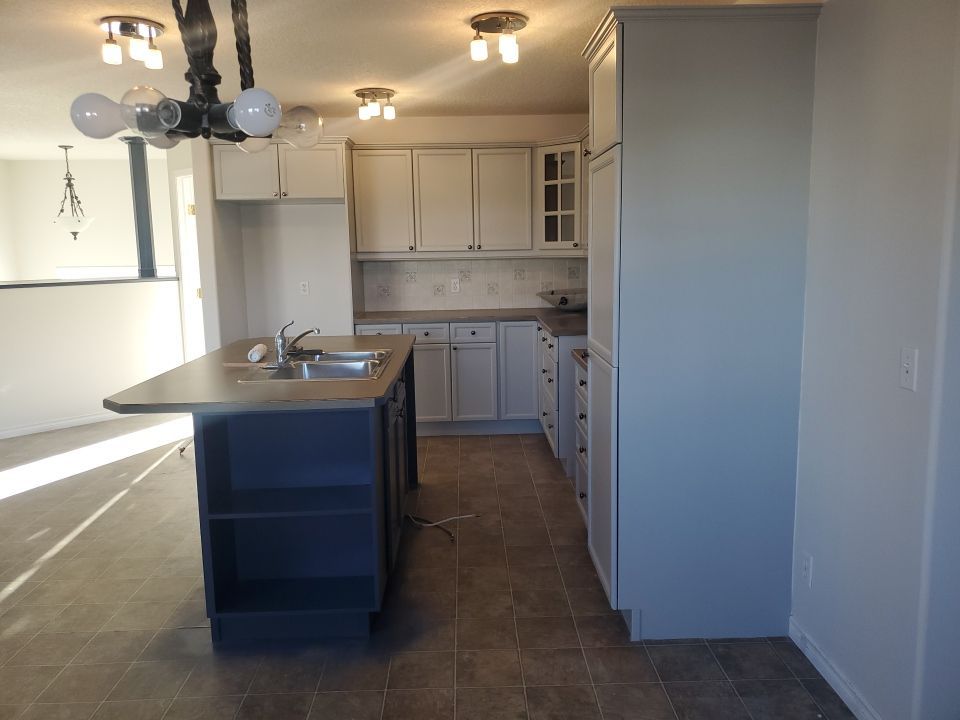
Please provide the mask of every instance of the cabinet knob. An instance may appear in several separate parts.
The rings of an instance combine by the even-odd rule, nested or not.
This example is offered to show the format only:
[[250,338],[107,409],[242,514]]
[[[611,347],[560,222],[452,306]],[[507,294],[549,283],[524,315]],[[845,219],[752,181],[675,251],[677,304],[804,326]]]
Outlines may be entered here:
[[546,412],[542,412],[542,416],[545,417],[549,414]]
[[538,324],[537,328],[537,332],[542,331],[542,326],[539,326]]
[[281,196],[285,197],[289,194],[288,193],[287,191],[283,191],[282,193],[281,191]]
[[549,378],[548,376],[547,381],[548,383],[552,383],[553,382],[553,378]]
[[477,250],[480,250],[481,249],[481,245],[478,243],[476,247]]
[[586,381],[584,380],[579,380],[578,383],[580,387],[582,387],[586,385]]
[[547,369],[543,369],[541,370],[542,374],[546,374],[548,371]]
[[426,331],[422,334],[426,337],[430,335],[429,331]]
[[468,245],[468,249],[471,250],[475,247],[471,244],[472,245]]
[[554,346],[554,344],[550,343],[548,345],[548,349],[552,349]]
[[575,242],[573,243],[573,247],[579,247],[579,243]]
[[376,335],[382,335],[382,332],[376,332]]
[[548,429],[553,429],[554,425],[553,424],[549,424],[547,425]]
[[579,497],[580,499],[584,499],[587,497],[586,494],[587,493],[581,492],[579,493]]
[[581,455],[582,454],[586,452],[586,448],[582,446],[578,447],[578,451]]
[[412,251],[414,250],[414,246],[412,245],[411,244],[408,248],[408,250]]
[[544,337],[542,337],[541,340],[541,342],[546,342],[546,338]]
[[279,193],[278,192],[274,192],[273,195],[274,197],[278,197],[279,195]]
[[590,151],[592,150],[586,149],[583,152],[583,156],[586,157],[587,157],[591,156],[592,152]]
[[471,330],[471,335],[474,336],[476,335],[476,331],[475,330]]
[[586,418],[586,414],[584,413],[580,413],[579,412],[578,417],[581,420],[585,420]]

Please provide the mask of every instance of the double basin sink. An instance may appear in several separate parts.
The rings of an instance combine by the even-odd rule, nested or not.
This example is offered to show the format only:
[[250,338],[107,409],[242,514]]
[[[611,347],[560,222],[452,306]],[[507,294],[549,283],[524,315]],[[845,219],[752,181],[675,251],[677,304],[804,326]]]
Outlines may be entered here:
[[388,363],[393,351],[387,350],[328,352],[311,350],[300,350],[290,353],[288,363],[282,367],[268,367],[256,368],[238,379],[240,383],[322,381],[337,380],[375,380],[379,378]]

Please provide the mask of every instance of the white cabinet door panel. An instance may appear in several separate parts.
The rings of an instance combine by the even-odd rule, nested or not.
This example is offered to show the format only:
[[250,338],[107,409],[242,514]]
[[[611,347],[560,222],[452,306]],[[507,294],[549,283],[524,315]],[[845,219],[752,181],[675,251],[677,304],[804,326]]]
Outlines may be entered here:
[[590,197],[589,220],[590,231],[588,273],[588,346],[590,351],[613,366],[618,365],[619,265],[620,218],[620,147],[616,146],[590,163]]
[[617,473],[618,465],[617,456],[618,418],[617,395],[618,391],[617,370],[601,359],[595,357],[590,359],[588,384],[589,400],[588,451],[589,485],[588,494],[589,502],[588,547],[599,576],[613,608],[617,608]]
[[451,354],[449,344],[415,344],[414,349],[414,368],[416,403],[416,419],[421,422],[450,421],[452,416],[451,409],[450,360]]
[[452,364],[453,420],[496,420],[498,407],[497,348],[497,343],[452,344]]
[[356,325],[355,330],[355,335],[400,335],[403,327],[399,324],[387,324],[385,325]]
[[417,250],[450,251],[472,250],[474,245],[472,155],[470,149],[415,149],[413,153],[414,189]]
[[491,148],[473,150],[474,234],[477,250],[525,250],[531,248],[531,150],[527,148]]
[[594,157],[599,156],[615,143],[621,142],[621,131],[620,66],[618,62],[618,30],[612,33],[590,63],[589,72],[590,99],[589,106],[589,118],[591,147]]
[[362,252],[396,252],[413,250],[415,245],[412,166],[412,150],[383,150],[353,150],[353,164],[356,216],[357,251]]
[[263,152],[250,154],[244,152],[234,145],[213,145],[213,152],[216,198],[224,200],[271,200],[279,198],[280,194],[277,145],[270,144]]
[[503,420],[535,419],[539,417],[538,381],[540,372],[538,358],[537,323],[525,322],[499,322],[499,417]]
[[281,193],[281,197],[293,199],[308,199],[338,201],[344,199],[344,177],[342,151],[338,145],[318,145],[308,149],[301,149],[285,144],[278,145]]

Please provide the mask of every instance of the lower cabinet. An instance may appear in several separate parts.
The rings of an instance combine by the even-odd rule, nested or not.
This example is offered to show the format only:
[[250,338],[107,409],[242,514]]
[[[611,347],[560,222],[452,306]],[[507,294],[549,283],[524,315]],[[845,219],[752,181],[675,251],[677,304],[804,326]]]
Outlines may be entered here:
[[452,345],[452,374],[453,420],[496,420],[498,415],[497,401],[498,397],[497,343],[462,343]]
[[589,363],[587,387],[589,402],[588,445],[589,491],[588,548],[612,607],[617,607],[617,478],[618,466],[616,441],[618,412],[616,407],[618,371],[597,355],[592,355]]
[[398,381],[393,395],[384,406],[384,476],[387,487],[386,496],[386,531],[388,568],[392,569],[397,559],[403,525],[404,505],[408,483],[407,470],[407,448],[405,387],[403,381]]
[[500,406],[499,419],[506,420],[538,419],[539,415],[538,410],[538,383],[539,377],[537,323],[533,321],[499,322],[498,338],[499,370],[499,398]]
[[448,421],[452,419],[451,386],[451,346],[446,344],[419,344],[414,345],[414,356],[417,422]]

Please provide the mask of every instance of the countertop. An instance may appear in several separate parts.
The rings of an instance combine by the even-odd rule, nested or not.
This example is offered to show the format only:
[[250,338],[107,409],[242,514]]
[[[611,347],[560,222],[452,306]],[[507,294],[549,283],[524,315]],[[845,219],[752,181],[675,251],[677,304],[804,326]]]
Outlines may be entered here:
[[305,337],[300,344],[306,349],[322,349],[332,351],[390,349],[394,351],[382,375],[376,380],[343,380],[288,382],[239,383],[238,379],[250,369],[224,367],[224,363],[244,362],[249,349],[260,342],[272,347],[273,338],[254,338],[238,341],[151,379],[106,398],[103,403],[105,408],[120,413],[228,413],[268,411],[326,410],[371,407],[383,403],[385,395],[401,374],[414,342],[414,336],[395,335],[391,336],[373,336]]
[[589,355],[586,348],[575,348],[571,350],[571,354],[577,364],[581,366],[584,370],[588,370],[588,359]]
[[425,322],[477,322],[533,320],[538,322],[553,336],[587,335],[587,316],[585,311],[577,312],[567,312],[546,308],[512,308],[506,309],[418,310],[414,311],[385,311],[358,313],[355,317],[355,324],[379,324]]

